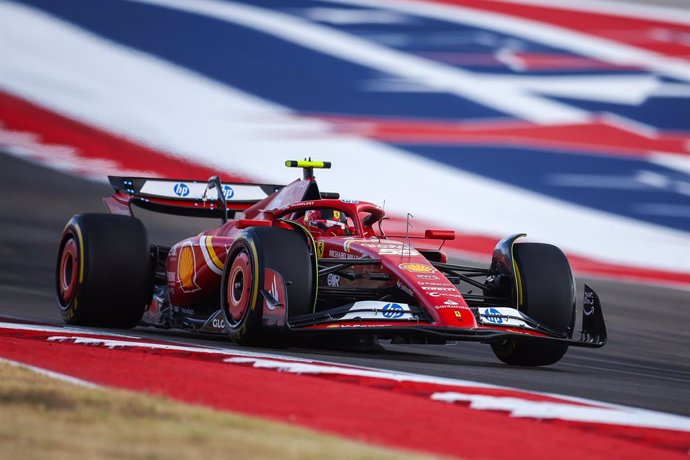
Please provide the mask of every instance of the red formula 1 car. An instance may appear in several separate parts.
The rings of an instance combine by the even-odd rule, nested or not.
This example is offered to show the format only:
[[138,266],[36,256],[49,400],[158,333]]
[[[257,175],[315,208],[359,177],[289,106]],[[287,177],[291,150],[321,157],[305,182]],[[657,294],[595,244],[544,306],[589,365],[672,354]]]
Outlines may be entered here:
[[[78,214],[69,221],[61,238],[57,263],[56,282],[59,309],[68,324],[126,328],[141,325],[225,334],[237,343],[283,345],[300,336],[334,341],[350,337],[391,340],[395,343],[439,343],[462,340],[490,343],[499,360],[514,365],[547,365],[559,361],[569,346],[602,347],[608,338],[600,304],[596,293],[586,285],[582,322],[579,339],[573,339],[575,324],[575,285],[567,259],[556,246],[538,243],[516,243],[521,233],[499,241],[488,269],[448,263],[446,254],[432,245],[455,237],[453,230],[427,230],[420,238],[387,236],[380,226],[385,212],[372,203],[340,200],[338,194],[321,192],[313,175],[314,168],[330,168],[329,162],[287,161],[287,166],[304,168],[304,178],[285,186],[222,182],[215,176],[207,182],[143,178],[109,177],[116,193],[103,200],[110,214]],[[221,219],[221,225],[168,247],[150,244],[143,223],[132,215],[132,205],[159,212]]]

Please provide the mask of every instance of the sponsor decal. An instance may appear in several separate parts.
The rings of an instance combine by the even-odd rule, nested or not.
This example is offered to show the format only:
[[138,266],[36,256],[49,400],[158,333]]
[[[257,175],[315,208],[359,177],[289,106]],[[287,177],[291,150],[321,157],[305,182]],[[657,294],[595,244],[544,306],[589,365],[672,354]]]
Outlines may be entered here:
[[351,254],[344,252],[332,250],[329,250],[329,258],[337,258],[348,259],[352,259],[357,258],[352,254]]
[[214,318],[212,322],[212,326],[215,328],[225,329],[225,324],[224,319]]
[[362,246],[371,248],[390,249],[397,249],[401,247],[403,243],[383,243],[379,244],[373,243],[363,243]]
[[347,239],[343,244],[343,248],[345,252],[350,252],[350,248],[351,244],[356,240],[351,239]]
[[456,310],[454,313],[455,315],[459,320],[462,319],[462,313],[460,311]]
[[325,243],[321,241],[320,240],[317,244],[317,257],[319,258],[323,258]]
[[594,303],[593,292],[589,291],[585,291],[584,298],[583,308],[583,312],[585,316],[591,316],[594,312],[595,306],[594,308]]
[[194,292],[200,289],[196,282],[196,259],[192,244],[188,243],[183,246],[179,253],[177,272],[178,281],[183,292]]
[[352,304],[349,310],[346,314],[339,318],[339,321],[358,321],[365,320],[382,321],[382,315],[384,319],[395,320],[413,320],[418,318],[412,312],[409,305],[404,303],[395,303],[379,301],[359,301]]
[[223,194],[227,200],[231,199],[235,194],[235,192],[233,188],[231,186],[227,185],[223,185],[222,190],[223,190]]
[[379,255],[419,255],[419,252],[404,244],[399,242],[387,242],[385,243],[362,243],[362,246],[378,250],[377,251]]
[[448,287],[451,285],[447,282],[435,282],[419,281],[418,284],[424,286],[439,286]]
[[503,318],[501,314],[497,309],[493,308],[486,308],[482,314],[483,318],[487,321],[496,324],[503,324]]
[[528,318],[518,310],[512,308],[502,307],[479,308],[479,319],[481,323],[505,326],[513,326],[523,328],[533,328],[525,322]]
[[455,301],[449,299],[444,302],[445,305],[450,305],[455,306],[460,305],[456,302],[453,302]]
[[423,274],[417,274],[416,277],[418,279],[436,280],[440,280],[441,278],[435,275]]
[[431,292],[425,292],[426,295],[430,297],[449,297],[462,298],[464,297],[460,294],[456,293],[442,292],[433,291]]
[[264,299],[265,306],[270,310],[274,310],[279,306],[285,306],[285,301],[284,286],[282,278],[278,273],[271,269],[266,268],[264,274],[264,288],[272,298],[277,302],[273,306],[268,300]]
[[455,292],[458,290],[454,287],[433,286],[422,286],[422,289],[428,291],[446,291]]
[[380,327],[379,325],[375,324],[333,324],[326,327],[331,328],[361,328],[376,327]]
[[339,275],[333,274],[328,274],[327,279],[327,285],[330,287],[339,287],[340,277]]
[[384,306],[382,310],[384,318],[394,319],[399,318],[403,316],[403,309],[401,305],[394,303],[389,303]]
[[[305,202],[301,202],[290,204],[285,208],[290,209],[298,207],[308,207],[314,205],[314,201],[309,201]],[[281,206],[282,202],[282,199],[280,203],[276,200],[275,199],[273,204],[272,202],[272,206],[274,206],[274,209]],[[275,198],[279,198],[281,194],[278,194],[280,195]],[[290,190],[286,188],[282,190]]]
[[176,183],[173,188],[173,192],[178,196],[181,197],[185,197],[189,195],[190,191],[190,190],[189,186],[184,183]]
[[379,249],[378,252],[381,255],[397,255],[414,256],[419,255],[419,252],[413,249],[405,248],[391,249],[387,249]]
[[354,200],[344,199],[339,200],[344,203],[357,204],[359,203],[359,200]]
[[429,265],[420,263],[402,263],[398,267],[406,271],[414,273],[432,273],[436,271],[436,269]]
[[407,294],[411,296],[414,296],[413,291],[406,285],[399,280],[397,282],[397,287]]

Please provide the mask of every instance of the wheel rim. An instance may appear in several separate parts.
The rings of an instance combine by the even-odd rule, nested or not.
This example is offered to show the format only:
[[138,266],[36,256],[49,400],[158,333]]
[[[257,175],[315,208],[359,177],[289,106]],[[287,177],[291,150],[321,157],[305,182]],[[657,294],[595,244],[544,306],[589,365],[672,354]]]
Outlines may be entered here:
[[233,261],[230,271],[226,288],[226,293],[228,316],[230,324],[236,324],[240,323],[250,306],[251,272],[251,266],[249,256],[245,251],[240,251]]
[[76,242],[73,237],[70,237],[63,248],[60,265],[59,278],[59,287],[61,299],[65,305],[70,303],[74,297],[76,289],[79,269],[78,254],[78,250]]

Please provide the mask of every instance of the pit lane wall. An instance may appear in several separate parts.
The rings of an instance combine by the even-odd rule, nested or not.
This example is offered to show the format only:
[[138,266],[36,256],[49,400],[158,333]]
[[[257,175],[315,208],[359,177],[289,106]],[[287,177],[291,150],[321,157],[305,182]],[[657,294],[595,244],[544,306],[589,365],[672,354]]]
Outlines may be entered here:
[[71,172],[97,178],[110,174],[190,175],[201,180],[219,171],[230,179],[288,183],[295,172],[281,168],[284,159],[311,156],[333,161],[336,169],[319,174],[321,189],[339,191],[343,197],[385,203],[390,215],[414,214],[418,224],[454,228],[467,237],[451,248],[473,256],[487,255],[497,238],[519,231],[563,247],[579,272],[687,286],[690,282],[690,179],[688,103],[690,68],[682,39],[690,30],[686,15],[649,15],[645,18],[578,11],[583,20],[564,24],[562,10],[504,2],[394,2],[377,5],[361,0],[275,5],[269,1],[246,3],[208,0],[191,3],[169,0],[73,2],[3,2],[0,6],[6,25],[0,32],[2,47],[0,143],[12,153]]

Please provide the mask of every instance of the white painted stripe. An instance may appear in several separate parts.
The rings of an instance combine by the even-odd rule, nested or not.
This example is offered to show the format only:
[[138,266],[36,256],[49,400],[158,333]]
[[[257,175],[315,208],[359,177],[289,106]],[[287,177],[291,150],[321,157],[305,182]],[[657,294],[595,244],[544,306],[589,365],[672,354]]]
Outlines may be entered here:
[[89,388],[100,388],[100,386],[88,381],[84,380],[64,374],[52,371],[24,363],[0,357],[0,362],[5,364],[30,370],[44,376],[54,379],[77,385]]
[[82,176],[98,182],[108,183],[107,175],[115,175],[153,177],[158,176],[157,172],[145,170],[134,170],[124,168],[114,159],[91,158],[79,155],[78,150],[72,146],[55,144],[48,144],[42,141],[37,134],[6,129],[0,121],[0,145],[6,153],[34,163],[45,165],[64,172]]
[[127,334],[115,333],[89,328],[66,326],[55,326],[7,322],[0,322],[0,329],[20,330],[46,332],[82,334],[94,334],[100,336],[114,337],[132,339],[140,339],[136,336]]
[[676,155],[659,152],[652,152],[650,159],[653,163],[690,175],[690,155]]
[[136,2],[150,4],[211,17],[247,27],[335,57],[414,81],[426,86],[467,98],[504,113],[539,123],[585,122],[590,115],[585,111],[520,90],[512,85],[453,67],[381,46],[366,40],[286,14],[242,4],[215,0],[198,0],[191,2],[184,0],[130,0]]
[[210,255],[206,246],[208,237],[203,235],[200,239],[200,243],[199,245],[205,261],[207,266],[209,267],[211,271],[218,275],[222,275],[223,271],[216,266],[213,261]]
[[[478,405],[477,409],[490,409],[499,407],[503,410],[516,411],[514,416],[543,418],[548,416],[570,420],[578,420],[593,423],[604,423],[684,431],[690,431],[690,418],[578,398],[528,391],[476,382],[351,366],[346,366],[322,361],[298,359],[288,356],[272,355],[241,350],[231,350],[174,345],[106,339],[61,336],[48,338],[49,341],[102,346],[109,348],[143,348],[180,351],[231,356],[223,361],[234,364],[250,364],[254,367],[298,374],[332,374],[384,379],[400,382],[416,382],[468,388],[464,393],[461,389],[446,396],[437,396],[433,399],[450,401],[454,398],[470,398],[472,388],[491,388],[536,395],[541,395],[562,400],[560,402],[545,404],[541,401],[534,402],[518,398],[472,399]],[[591,410],[587,411],[577,404],[569,404],[570,401],[589,405]]]
[[676,8],[671,6],[655,4],[651,3],[647,4],[637,4],[630,1],[580,0],[576,2],[555,2],[552,0],[494,0],[509,3],[513,3],[527,5],[534,5],[565,10],[563,14],[567,14],[567,10],[607,14],[623,17],[637,18],[651,21],[654,20],[685,25],[690,24],[690,12],[686,9]]
[[[338,191],[343,196],[386,204],[387,211],[403,216],[408,212],[431,224],[477,234],[500,236],[524,230],[533,239],[555,243],[568,252],[609,262],[651,268],[690,272],[690,234],[651,225],[574,205],[451,168],[387,145],[350,135],[333,135],[330,123],[292,115],[288,109],[236,90],[159,59],[119,45],[28,7],[6,2],[0,4],[0,16],[6,19],[0,32],[1,87],[13,94],[38,101],[49,109],[187,159],[250,177],[260,175],[263,182],[284,184],[296,178],[294,170],[281,167],[285,159],[315,155],[333,162],[335,169],[318,173],[321,189]],[[365,191],[359,184],[368,184]]]
[[459,402],[470,402],[470,408],[478,410],[505,411],[509,412],[512,417],[521,418],[556,419],[579,422],[601,424],[611,424],[629,426],[690,431],[690,419],[682,417],[668,419],[666,414],[639,414],[634,412],[610,408],[583,406],[566,403],[528,400],[512,397],[502,397],[450,392],[441,392],[432,394],[431,399],[450,403]]
[[372,7],[387,8],[392,10],[435,19],[486,28],[517,36],[551,46],[560,48],[615,64],[624,65],[635,65],[653,70],[664,75],[690,81],[690,61],[668,57],[640,48],[534,20],[524,19],[474,8],[414,0],[325,0],[334,3]]

